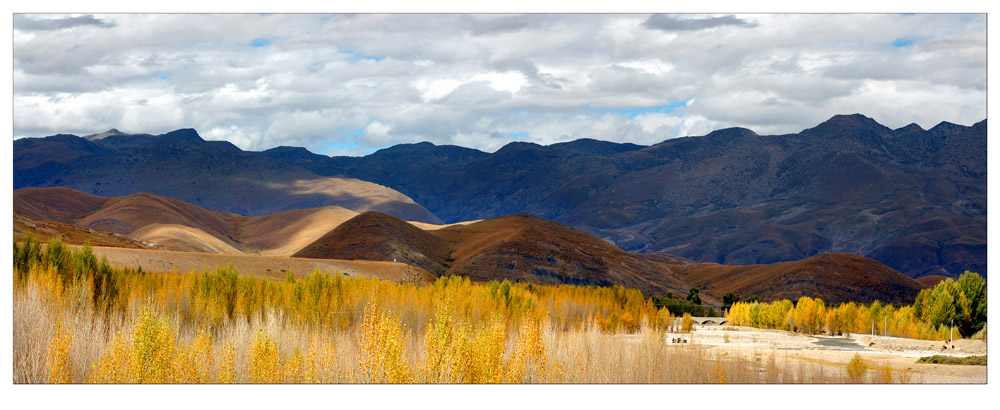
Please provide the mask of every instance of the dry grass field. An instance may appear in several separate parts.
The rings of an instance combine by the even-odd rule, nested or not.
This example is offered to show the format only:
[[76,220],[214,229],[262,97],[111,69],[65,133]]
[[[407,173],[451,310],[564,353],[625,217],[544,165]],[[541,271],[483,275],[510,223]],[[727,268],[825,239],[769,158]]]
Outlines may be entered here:
[[98,258],[105,257],[112,266],[120,268],[131,268],[142,267],[144,271],[160,273],[199,271],[227,266],[231,266],[238,271],[258,277],[284,280],[290,271],[297,277],[303,277],[317,270],[325,272],[336,272],[349,277],[377,278],[398,283],[410,283],[418,285],[428,285],[434,281],[434,276],[421,269],[402,263],[371,261],[357,261],[237,254],[226,254],[139,249],[130,249],[107,247],[94,247],[93,252]]

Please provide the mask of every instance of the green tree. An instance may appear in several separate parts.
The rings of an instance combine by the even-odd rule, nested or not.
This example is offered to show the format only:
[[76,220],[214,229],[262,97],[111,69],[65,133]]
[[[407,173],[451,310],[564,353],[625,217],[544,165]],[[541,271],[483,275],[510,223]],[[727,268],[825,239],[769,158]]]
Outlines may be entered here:
[[970,336],[983,328],[987,319],[987,296],[985,280],[981,276],[976,273],[966,271],[957,282],[957,286],[964,296],[963,316],[960,319],[960,330],[963,336]]
[[737,302],[741,301],[740,300],[739,296],[731,292],[727,292],[723,297],[723,304],[727,307],[731,306]]
[[931,293],[931,300],[927,314],[929,322],[933,327],[937,327],[943,324],[949,324],[957,317],[956,300],[953,291],[952,286],[949,286],[949,282],[954,283],[950,278],[937,286]]
[[701,304],[701,300],[699,296],[699,289],[692,287],[687,297],[688,301],[693,303],[699,305]]

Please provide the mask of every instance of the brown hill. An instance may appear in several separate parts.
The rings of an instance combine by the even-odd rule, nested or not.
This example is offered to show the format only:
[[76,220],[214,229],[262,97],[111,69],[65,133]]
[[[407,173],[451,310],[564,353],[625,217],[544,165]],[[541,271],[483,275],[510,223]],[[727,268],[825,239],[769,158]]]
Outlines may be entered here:
[[341,224],[293,255],[295,257],[352,260],[389,261],[407,263],[440,275],[448,270],[450,247],[442,238],[389,215],[376,212],[365,212]]
[[26,236],[31,236],[42,241],[46,241],[54,237],[61,237],[64,243],[71,244],[81,244],[88,243],[94,246],[108,246],[122,248],[146,248],[147,246],[139,240],[125,235],[93,229],[83,228],[74,225],[48,220],[33,218],[15,210],[13,218],[13,234],[16,241],[23,240]]
[[208,210],[179,200],[145,193],[134,194],[122,197],[99,197],[66,188],[55,187],[51,188],[25,188],[14,191],[13,209],[35,218],[63,222],[81,227],[128,235],[147,226],[157,224],[182,226],[200,230],[206,235],[214,237],[234,247],[237,242],[230,237],[231,226],[246,217],[228,213]]
[[621,250],[584,232],[555,222],[525,214],[511,215],[468,224],[427,231],[385,214],[368,212],[347,221],[293,256],[302,257],[359,260],[405,261],[437,275],[461,275],[476,281],[503,280],[544,284],[565,284],[606,286],[619,285],[638,289],[649,295],[667,292],[686,293],[691,286],[673,276],[668,266]]
[[939,275],[928,275],[914,279],[919,283],[923,289],[930,289],[935,287],[939,283],[947,279],[947,276]]
[[918,282],[874,260],[854,255],[835,253],[826,253],[797,261],[760,265],[731,266],[714,264],[672,265],[678,276],[707,292],[719,296],[731,292],[744,298],[756,294],[763,302],[781,299],[796,299],[802,296],[819,297],[828,303],[849,302],[872,302],[876,300],[889,303],[911,303],[922,287]]
[[545,284],[565,284],[606,286],[619,285],[638,289],[649,295],[658,295],[668,291],[675,293],[686,292],[692,287],[686,282],[677,278],[666,265],[645,259],[638,255],[626,252],[583,231],[549,220],[526,214],[515,214],[486,220],[472,224],[446,228],[433,232],[456,244],[450,257],[455,260],[447,273],[482,281],[498,279]]
[[97,210],[106,202],[107,198],[91,195],[68,188],[55,187],[53,188],[27,188],[15,190],[13,194],[13,203],[14,211],[36,219],[44,219],[64,222],[69,221],[74,221],[82,216]]

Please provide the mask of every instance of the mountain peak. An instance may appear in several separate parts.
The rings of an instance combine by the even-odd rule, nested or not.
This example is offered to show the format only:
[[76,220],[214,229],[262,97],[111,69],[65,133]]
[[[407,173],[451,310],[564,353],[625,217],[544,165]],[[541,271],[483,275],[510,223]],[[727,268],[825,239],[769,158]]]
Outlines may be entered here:
[[752,130],[740,127],[733,127],[713,131],[705,136],[709,139],[717,139],[721,138],[728,139],[733,139],[760,136]]
[[645,148],[645,146],[629,143],[622,143],[598,140],[589,138],[584,138],[571,141],[552,144],[547,147],[551,148],[555,148],[584,154],[597,155],[603,155],[623,152],[634,151]]
[[495,152],[494,154],[517,152],[523,151],[529,149],[533,149],[544,148],[539,144],[531,142],[517,141],[513,141],[508,143]]
[[889,128],[884,126],[873,119],[863,115],[855,113],[848,115],[836,115],[815,127],[802,131],[802,134],[825,135],[832,135],[841,134],[845,132],[860,131],[869,131],[881,133],[892,131]]
[[179,129],[159,136],[159,143],[184,142],[192,142],[197,143],[206,142],[200,136],[195,129],[185,128],[183,129]]
[[925,131],[922,127],[915,123],[911,123],[895,130],[894,131],[898,133],[904,132],[906,132],[904,133]]
[[91,141],[100,140],[111,136],[126,135],[130,135],[122,132],[115,128],[112,128],[102,133],[85,136],[84,138]]
[[306,148],[302,147],[284,146],[278,146],[264,151],[262,152],[267,153],[293,154],[307,155],[313,153]]

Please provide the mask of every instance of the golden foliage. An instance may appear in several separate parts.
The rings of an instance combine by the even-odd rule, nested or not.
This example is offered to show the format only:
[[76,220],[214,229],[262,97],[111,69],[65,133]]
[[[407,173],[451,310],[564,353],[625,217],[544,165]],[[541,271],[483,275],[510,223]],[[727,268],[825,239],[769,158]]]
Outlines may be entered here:
[[532,318],[523,322],[518,332],[517,343],[508,370],[506,381],[512,383],[544,383],[546,370],[545,340],[543,341],[541,323],[537,320]]
[[682,333],[690,333],[693,328],[693,321],[692,316],[688,313],[684,313],[681,320],[682,324]]
[[70,354],[74,340],[74,336],[71,330],[64,326],[63,320],[56,323],[56,328],[47,350],[47,354],[46,363],[49,374],[48,379],[48,383],[71,383],[73,379],[72,362]]
[[412,376],[404,356],[403,329],[400,320],[385,313],[375,301],[365,307],[361,328],[358,338],[359,351],[357,370],[359,381],[367,383],[407,383],[412,381]]
[[282,380],[280,357],[277,344],[273,337],[266,334],[262,331],[258,331],[255,339],[250,349],[249,356],[248,383],[280,383]]

